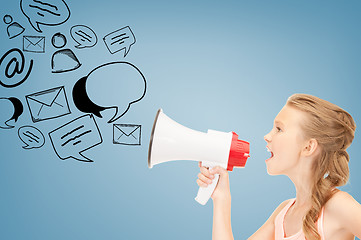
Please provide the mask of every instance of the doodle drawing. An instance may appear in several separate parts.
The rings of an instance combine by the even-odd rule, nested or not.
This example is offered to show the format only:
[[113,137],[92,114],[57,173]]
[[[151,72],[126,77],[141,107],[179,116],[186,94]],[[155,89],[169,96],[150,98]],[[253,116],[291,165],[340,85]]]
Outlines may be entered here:
[[[52,55],[51,62],[52,73],[60,73],[72,71],[78,69],[81,65],[81,64],[71,49],[62,49],[57,51]],[[51,41],[54,47],[59,48],[61,48],[65,46],[67,42],[66,38],[63,34],[59,33],[55,33],[57,34],[54,34]]]
[[146,81],[144,76],[138,68],[132,64],[127,62],[112,62],[101,65],[94,69],[85,77],[83,77],[74,85],[72,93],[75,106],[81,111],[87,113],[91,113],[98,117],[102,117],[100,112],[109,109],[114,109],[115,113],[108,123],[112,123],[122,117],[129,110],[131,105],[140,101],[145,96],[146,90]]
[[42,24],[42,25],[53,26],[59,25],[65,23],[69,19],[70,15],[70,11],[67,5],[64,0],[20,0],[20,6],[21,10],[26,17],[27,17],[29,22],[34,29],[38,32],[42,32],[39,25]]
[[23,36],[23,51],[26,52],[41,53],[45,53],[45,37],[43,36]]
[[98,127],[93,116],[90,114],[88,114],[75,119],[56,129],[50,132],[49,135],[52,145],[58,157],[63,160],[70,158],[80,161],[87,162],[94,162],[92,160],[82,154],[83,152],[88,150],[102,143],[103,141]]
[[64,116],[71,113],[65,91],[64,86],[47,90],[31,94],[26,96],[26,100],[29,108],[32,120],[35,123],[41,121],[52,119]]
[[4,98],[5,97],[0,97],[0,107],[1,111],[0,118],[0,128],[5,129],[10,129],[15,127],[9,124],[9,122],[13,120],[15,123],[23,112],[23,106],[22,102],[18,99],[14,97]]
[[25,82],[28,78],[32,70],[33,66],[33,60],[31,59],[28,65],[27,71],[25,71],[25,57],[23,53],[20,49],[15,48],[8,51],[1,57],[0,62],[0,85],[7,88],[13,88],[18,86]]
[[7,28],[7,34],[10,40],[18,36],[24,32],[25,30],[19,23],[15,22],[13,22],[11,15],[5,15],[3,19],[4,23],[8,25]]
[[135,37],[132,31],[129,26],[127,26],[123,28],[110,33],[103,38],[105,44],[111,54],[113,54],[125,48],[124,57],[129,53],[130,49],[131,46],[136,43]]
[[20,139],[25,145],[24,147],[23,145],[23,149],[27,149],[40,148],[45,144],[45,138],[42,132],[38,129],[32,126],[23,126],[18,129],[18,135]]
[[98,40],[97,41],[97,36],[94,31],[90,28],[84,25],[76,25],[71,28],[70,33],[74,41],[78,43],[75,47],[79,49],[86,48],[90,48],[96,45]]
[[130,145],[141,145],[141,125],[129,124],[114,124],[113,127],[113,144]]

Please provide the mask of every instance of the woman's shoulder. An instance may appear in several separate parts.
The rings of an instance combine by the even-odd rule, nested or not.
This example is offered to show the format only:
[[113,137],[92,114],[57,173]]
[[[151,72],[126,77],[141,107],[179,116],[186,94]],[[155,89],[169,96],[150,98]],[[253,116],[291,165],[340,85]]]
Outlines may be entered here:
[[360,228],[361,220],[361,206],[351,195],[346,192],[340,191],[341,190],[336,190],[332,197],[328,200],[324,207],[325,219],[325,225],[332,226],[335,231],[339,230],[340,231],[342,230],[354,235],[360,236],[361,232]]
[[339,190],[334,190],[336,191],[332,196],[327,202],[324,207],[325,215],[337,222],[341,225],[347,224],[347,223],[352,217],[355,213],[355,211],[360,211],[361,206],[360,205],[349,193]]
[[279,204],[277,208],[275,209],[274,214],[276,216],[288,205],[294,202],[295,200],[295,198],[291,198],[293,199],[288,199]]
[[337,215],[338,215],[344,211],[351,208],[351,210],[353,206],[358,205],[358,203],[349,193],[339,190],[335,190],[335,192],[325,205],[325,211],[326,209],[329,213],[333,213]]
[[276,209],[277,212],[277,210],[280,211],[289,204],[293,203],[295,200],[295,198],[290,198],[292,199],[288,199],[280,203]]
[[281,211],[292,201],[294,201],[294,199],[288,199],[290,200],[286,200],[279,204],[277,207],[265,223],[249,238],[248,239],[248,240],[259,239],[274,239],[275,233],[275,222],[276,218]]
[[279,213],[289,204],[295,200],[296,199],[289,199],[287,200],[286,200],[280,203],[276,208],[268,220],[268,222],[270,222],[274,225],[275,220]]

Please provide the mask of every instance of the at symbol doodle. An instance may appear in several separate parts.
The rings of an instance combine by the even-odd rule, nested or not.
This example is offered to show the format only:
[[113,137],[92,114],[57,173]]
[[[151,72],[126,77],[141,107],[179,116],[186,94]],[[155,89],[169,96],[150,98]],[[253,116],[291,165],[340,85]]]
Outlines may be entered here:
[[0,60],[0,85],[7,88],[12,88],[18,86],[24,82],[26,81],[26,80],[29,76],[32,70],[33,64],[33,60],[30,60],[30,64],[28,70],[23,77],[19,77],[19,79],[13,79],[14,76],[17,75],[21,76],[23,74],[25,66],[25,59],[24,55],[21,50],[15,48],[10,50],[3,55]]

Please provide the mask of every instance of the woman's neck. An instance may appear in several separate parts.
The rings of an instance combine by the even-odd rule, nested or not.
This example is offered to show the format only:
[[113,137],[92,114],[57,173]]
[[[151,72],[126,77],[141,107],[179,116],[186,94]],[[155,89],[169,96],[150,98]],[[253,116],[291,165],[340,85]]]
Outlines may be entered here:
[[312,205],[312,191],[314,183],[312,171],[309,169],[302,168],[296,173],[292,175],[289,175],[289,177],[294,184],[295,185],[296,193],[296,199],[295,204],[292,206],[297,209],[302,208],[302,209],[306,208],[310,208]]

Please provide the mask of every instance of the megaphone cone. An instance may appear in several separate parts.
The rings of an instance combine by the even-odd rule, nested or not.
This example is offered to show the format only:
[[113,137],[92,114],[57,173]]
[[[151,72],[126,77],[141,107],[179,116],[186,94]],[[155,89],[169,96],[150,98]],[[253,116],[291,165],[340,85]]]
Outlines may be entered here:
[[[203,166],[210,167],[220,166],[231,171],[234,167],[244,167],[249,154],[249,143],[238,139],[238,135],[232,132],[227,133],[218,131],[210,130],[206,133],[193,130],[182,125],[173,120],[163,113],[162,109],[159,109],[156,116],[153,126],[150,141],[148,155],[148,167],[151,168],[155,165],[166,162],[180,160],[201,161]],[[206,188],[200,188],[196,200],[203,205],[207,202],[213,192],[219,178],[214,180],[214,186],[209,186]]]

